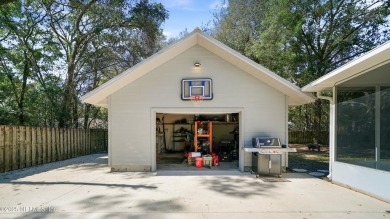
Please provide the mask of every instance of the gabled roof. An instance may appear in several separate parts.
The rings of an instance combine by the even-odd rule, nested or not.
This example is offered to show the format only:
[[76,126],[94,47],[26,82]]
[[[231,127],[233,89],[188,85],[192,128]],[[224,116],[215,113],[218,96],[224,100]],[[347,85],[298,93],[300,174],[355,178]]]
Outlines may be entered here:
[[86,103],[104,107],[107,107],[107,98],[120,89],[153,70],[187,50],[196,45],[198,45],[208,50],[262,81],[266,83],[272,87],[288,96],[288,102],[289,106],[301,105],[312,102],[316,99],[312,96],[301,92],[300,88],[272,72],[266,68],[258,64],[225,45],[213,38],[202,33],[199,29],[195,29],[191,34],[179,41],[157,53],[125,71],[82,97],[81,100]]
[[323,76],[303,87],[302,90],[305,92],[313,92],[331,90],[333,86],[337,86],[336,85],[352,79],[385,65],[390,64],[390,40],[388,42],[370,51],[364,55],[356,59],[351,61],[337,69]]

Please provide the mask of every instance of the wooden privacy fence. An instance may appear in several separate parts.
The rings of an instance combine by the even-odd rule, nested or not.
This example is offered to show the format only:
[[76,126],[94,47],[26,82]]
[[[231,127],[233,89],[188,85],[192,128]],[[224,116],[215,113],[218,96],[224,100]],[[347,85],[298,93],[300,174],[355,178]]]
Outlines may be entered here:
[[316,138],[319,144],[321,144],[328,145],[329,141],[329,133],[328,131],[324,131],[320,132],[320,136],[318,140],[316,133],[312,131],[289,131],[289,143],[302,144],[314,143],[312,138]]
[[93,129],[74,129],[56,128],[34,127],[12,126],[0,126],[0,172],[4,172],[18,169],[67,159],[75,157],[99,152],[106,151],[108,147],[108,135],[107,130]]

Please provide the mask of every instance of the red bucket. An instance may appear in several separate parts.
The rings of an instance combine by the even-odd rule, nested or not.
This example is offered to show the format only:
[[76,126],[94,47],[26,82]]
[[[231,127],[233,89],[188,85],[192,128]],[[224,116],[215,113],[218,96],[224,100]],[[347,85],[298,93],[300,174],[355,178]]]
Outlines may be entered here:
[[203,158],[201,157],[197,157],[196,159],[195,157],[195,162],[196,168],[202,168],[203,166]]
[[218,154],[217,156],[213,156],[213,164],[215,167],[218,166],[219,158]]

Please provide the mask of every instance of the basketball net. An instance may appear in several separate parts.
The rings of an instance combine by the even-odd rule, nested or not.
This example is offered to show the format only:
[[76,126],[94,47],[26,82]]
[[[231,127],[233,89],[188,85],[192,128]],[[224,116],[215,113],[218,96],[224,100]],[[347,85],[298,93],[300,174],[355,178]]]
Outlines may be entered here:
[[200,102],[204,100],[204,96],[197,95],[195,96],[191,96],[190,99],[192,102]]

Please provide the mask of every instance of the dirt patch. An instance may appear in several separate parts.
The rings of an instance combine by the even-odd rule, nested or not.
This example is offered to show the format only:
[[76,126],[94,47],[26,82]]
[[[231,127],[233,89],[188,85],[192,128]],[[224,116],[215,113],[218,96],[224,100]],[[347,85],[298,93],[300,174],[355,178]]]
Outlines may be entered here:
[[297,153],[289,153],[289,169],[305,169],[309,171],[307,172],[311,172],[321,170],[328,170],[329,168],[329,147],[324,145],[320,147],[320,151],[314,150],[309,150],[308,146],[307,145],[299,144],[290,144],[289,147],[297,149]]

